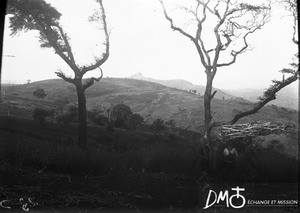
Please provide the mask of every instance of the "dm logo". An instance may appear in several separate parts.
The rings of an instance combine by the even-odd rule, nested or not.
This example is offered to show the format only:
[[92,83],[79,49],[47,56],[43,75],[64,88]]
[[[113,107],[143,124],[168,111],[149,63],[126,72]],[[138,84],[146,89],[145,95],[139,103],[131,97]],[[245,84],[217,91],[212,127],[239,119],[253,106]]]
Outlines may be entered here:
[[225,190],[225,192],[221,191],[220,190],[219,195],[214,191],[213,190],[209,190],[208,196],[207,198],[205,207],[202,209],[206,209],[214,205],[215,203],[219,205],[220,201],[225,201],[226,203],[226,207],[230,207],[238,209],[238,208],[242,208],[246,203],[245,197],[239,193],[242,191],[246,191],[245,190],[244,188],[239,188],[238,186],[235,188],[231,188],[232,191],[236,191],[236,193],[230,196],[228,190]]

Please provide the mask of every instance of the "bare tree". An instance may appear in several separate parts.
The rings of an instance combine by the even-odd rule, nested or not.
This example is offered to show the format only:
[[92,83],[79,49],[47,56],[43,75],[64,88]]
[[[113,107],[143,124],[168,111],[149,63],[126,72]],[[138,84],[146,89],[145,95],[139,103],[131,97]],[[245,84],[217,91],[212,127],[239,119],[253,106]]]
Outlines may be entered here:
[[[226,124],[233,124],[243,117],[256,113],[265,105],[276,98],[276,93],[283,88],[298,79],[299,74],[298,69],[295,69],[295,63],[293,69],[283,69],[282,72],[292,75],[281,81],[273,80],[273,83],[263,95],[259,98],[259,102],[255,105],[253,109],[237,114],[231,121],[213,121],[211,111],[211,101],[216,93],[212,91],[213,80],[219,68],[227,67],[235,63],[239,55],[245,53],[249,48],[248,40],[249,36],[253,34],[260,29],[269,21],[271,8],[270,2],[266,5],[254,5],[246,3],[242,3],[232,0],[191,0],[189,5],[185,5],[180,8],[188,17],[189,24],[180,27],[175,24],[176,15],[172,19],[167,10],[165,0],[160,0],[165,18],[169,21],[171,28],[190,40],[196,48],[198,54],[202,65],[206,74],[206,88],[204,96],[204,133],[210,153],[210,160],[213,160],[212,156],[211,132],[212,128]],[[295,41],[295,32],[293,38]]]
[[[57,76],[69,83],[73,84],[76,88],[78,100],[79,130],[78,128],[78,143],[79,147],[85,149],[87,144],[87,127],[86,104],[85,90],[94,84],[95,81],[98,81],[102,78],[103,74],[101,66],[109,57],[109,37],[107,28],[105,11],[103,5],[102,0],[97,0],[100,4],[100,15],[98,19],[102,24],[102,28],[105,35],[104,47],[105,48],[101,56],[96,58],[92,64],[84,66],[81,66],[77,64],[70,44],[68,35],[64,30],[60,23],[60,18],[61,14],[54,7],[42,0],[9,0],[8,3],[7,14],[13,15],[10,18],[10,28],[12,32],[11,35],[15,35],[21,31],[32,30],[37,30],[39,33],[39,39],[42,48],[53,48],[56,54],[71,68],[74,73],[74,78],[66,76],[62,71],[56,72]],[[96,67],[100,69],[101,73],[100,77],[95,78],[95,76],[84,81],[83,77],[86,73],[96,69]]]
[[290,14],[291,16],[292,14],[293,22],[293,34],[292,41],[296,44],[298,45],[299,43],[297,36],[298,22],[298,14],[297,1],[295,0],[281,0],[280,2]]

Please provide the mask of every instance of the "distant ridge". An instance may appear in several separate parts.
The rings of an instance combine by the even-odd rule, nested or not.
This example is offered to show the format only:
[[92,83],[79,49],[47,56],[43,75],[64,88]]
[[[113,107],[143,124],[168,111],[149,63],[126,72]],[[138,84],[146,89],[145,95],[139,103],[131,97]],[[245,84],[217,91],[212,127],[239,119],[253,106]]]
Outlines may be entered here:
[[[276,98],[275,100],[270,102],[269,105],[276,105],[280,107],[290,108],[296,110],[298,110],[299,92],[297,88],[294,88],[290,86],[287,86],[277,93]],[[241,97],[252,102],[256,102],[258,101],[258,97],[262,95],[265,90],[266,89],[250,89],[244,88],[246,89],[232,90],[228,91],[228,93],[235,95],[233,96]]]
[[[175,88],[182,90],[188,90],[186,91],[192,90],[196,90],[196,94],[204,95],[205,91],[205,86],[199,85],[195,85],[190,82],[181,79],[165,80],[161,80],[147,77],[143,76],[141,72],[139,72],[135,74],[129,77],[129,78],[133,79],[140,80],[157,83],[161,84],[168,87]],[[227,93],[222,90],[215,88],[212,89],[217,91],[215,98],[220,99],[231,99],[236,98],[236,97]]]
[[[105,116],[106,111],[105,109],[113,104],[123,103],[130,107],[132,112],[140,114],[148,124],[152,123],[155,119],[160,118],[165,121],[174,120],[177,127],[194,131],[198,131],[202,128],[204,121],[204,97],[175,88],[168,87],[164,85],[157,83],[141,80],[126,78],[103,78],[100,82],[95,84],[86,90],[87,109],[102,109]],[[77,103],[76,90],[74,86],[61,79],[49,79],[42,81],[34,82],[27,84],[11,86],[3,86],[2,89],[6,91],[6,97],[2,103],[9,102],[15,107],[8,108],[3,105],[0,108],[0,115],[7,115],[8,111],[13,116],[31,119],[34,108],[37,107],[56,108],[58,104]],[[222,99],[214,98],[212,101],[212,107],[213,117],[215,121],[227,121],[240,112],[253,108],[253,103],[240,98],[228,99]],[[298,112],[297,111],[271,106],[265,106],[258,113],[244,118],[239,121],[242,123],[247,123],[255,121],[268,122],[276,121],[287,122],[291,122],[296,125]],[[44,99],[39,99],[33,96],[33,92],[39,88],[44,89],[46,96]]]

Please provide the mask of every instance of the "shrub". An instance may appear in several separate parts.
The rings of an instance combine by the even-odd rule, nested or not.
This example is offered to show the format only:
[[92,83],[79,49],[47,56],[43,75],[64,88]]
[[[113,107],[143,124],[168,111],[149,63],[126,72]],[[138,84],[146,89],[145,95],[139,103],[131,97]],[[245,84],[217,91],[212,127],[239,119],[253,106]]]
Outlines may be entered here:
[[165,121],[160,118],[159,118],[155,120],[154,120],[151,126],[151,129],[155,131],[161,131],[165,129],[164,122]]
[[97,114],[93,116],[92,115],[91,119],[94,123],[100,126],[107,126],[109,122],[109,120],[107,116],[99,114]]
[[134,130],[136,130],[138,126],[144,123],[144,118],[140,115],[136,113],[135,113],[131,115],[130,115],[127,121],[127,125],[129,129]]
[[118,119],[120,119],[124,121],[126,123],[128,119],[132,114],[132,112],[129,106],[128,106],[124,104],[118,104],[116,105],[112,108],[112,109],[110,113],[110,120],[114,122],[115,121]]
[[127,129],[127,126],[124,120],[122,119],[124,118],[118,117],[114,122],[114,127],[118,128]]
[[174,120],[172,119],[170,120],[166,122],[165,121],[165,125],[171,128],[175,128],[176,126],[176,124]]
[[42,98],[43,99],[46,95],[45,91],[43,90],[45,89],[37,89],[33,92],[33,96],[37,97],[38,98]]
[[78,109],[76,105],[68,105],[66,110],[63,110],[63,112],[57,115],[56,116],[56,122],[60,124],[67,125],[71,123],[72,122],[76,122],[76,121],[78,117]]
[[34,120],[39,122],[42,126],[45,122],[47,116],[48,117],[52,115],[52,112],[48,110],[43,108],[38,108],[38,107],[34,109],[33,112],[33,118]]
[[62,107],[70,103],[71,102],[67,99],[63,98],[58,97],[60,98],[57,98],[54,102],[56,106],[61,107]]

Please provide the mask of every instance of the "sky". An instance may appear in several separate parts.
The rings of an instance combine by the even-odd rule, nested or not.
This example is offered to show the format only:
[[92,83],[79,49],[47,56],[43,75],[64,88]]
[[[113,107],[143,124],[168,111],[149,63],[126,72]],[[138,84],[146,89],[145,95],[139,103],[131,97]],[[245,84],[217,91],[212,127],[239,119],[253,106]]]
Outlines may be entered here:
[[[196,50],[191,41],[177,32],[171,30],[169,22],[164,18],[162,8],[158,0],[103,0],[107,18],[107,22],[110,34],[110,57],[102,66],[104,77],[127,77],[140,72],[146,77],[166,80],[173,79],[182,79],[198,85],[205,85],[206,79],[205,73]],[[293,30],[291,17],[287,15],[283,7],[273,6],[271,21],[249,38],[251,49],[239,57],[234,65],[225,68],[219,69],[214,81],[214,87],[223,89],[258,88],[266,88],[274,78],[281,79],[283,75],[277,72],[288,65],[298,49],[291,41]],[[35,81],[57,78],[54,72],[61,70],[72,77],[72,72],[52,49],[40,49],[37,32],[22,33],[13,37],[9,36],[8,20],[6,18],[3,49],[2,83],[24,83],[28,80]],[[95,0],[46,0],[62,13],[61,21],[71,40],[72,47],[75,53],[75,58],[79,64],[89,64],[93,62],[95,56],[100,55],[103,48],[103,34],[96,23],[87,22],[88,16],[92,14],[99,5]],[[100,73],[96,70],[87,76],[96,76]],[[167,8],[170,13],[176,11],[176,7]],[[293,83],[292,87],[297,88],[297,83]],[[179,24],[181,16],[177,17]]]

